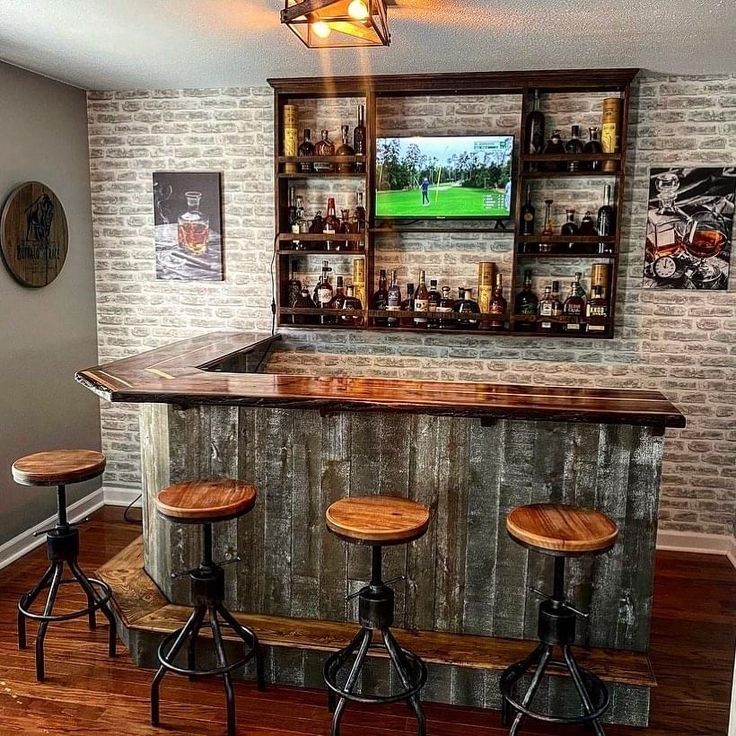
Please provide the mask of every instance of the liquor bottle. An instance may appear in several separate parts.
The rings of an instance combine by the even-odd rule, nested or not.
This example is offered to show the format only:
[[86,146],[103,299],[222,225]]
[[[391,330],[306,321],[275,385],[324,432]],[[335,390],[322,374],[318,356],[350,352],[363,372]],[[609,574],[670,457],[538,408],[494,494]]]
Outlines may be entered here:
[[[602,153],[602,148],[600,140],[600,129],[597,127],[589,127],[589,139],[585,144],[582,151],[586,154],[591,154]],[[587,170],[598,171],[601,167],[601,160],[594,160],[584,162],[584,168]]]
[[309,227],[309,234],[322,234],[324,230],[324,221],[321,214],[321,211],[317,211]]
[[500,330],[505,329],[506,324],[507,312],[508,307],[507,302],[503,295],[503,290],[502,275],[497,273],[496,282],[493,298],[490,305],[488,325],[488,328],[492,330]]
[[[378,290],[374,293],[372,303],[372,309],[383,311],[387,309],[388,301],[388,294],[386,273],[385,269],[380,269]],[[387,326],[387,321],[386,317],[375,317],[374,322],[376,326]]]
[[335,293],[331,301],[328,306],[331,309],[341,310],[345,301],[344,282],[343,276],[336,276],[336,282]]
[[355,297],[360,300],[362,304],[367,304],[365,281],[365,260],[362,258],[353,258],[353,284]]
[[453,326],[455,326],[460,329],[476,329],[480,326],[480,322],[479,318],[480,308],[477,302],[472,299],[472,289],[465,289],[463,298],[454,309],[461,315]]
[[[580,125],[573,125],[571,128],[571,136],[565,146],[566,153],[571,154],[581,154],[584,150],[584,145],[580,137]],[[568,171],[576,171],[580,170],[580,161],[569,161],[567,164]]]
[[658,194],[659,203],[656,209],[650,207],[648,213],[646,242],[647,260],[653,261],[664,256],[675,256],[684,249],[682,235],[685,231],[688,215],[680,209],[676,202],[681,183],[678,174],[672,170],[660,174],[655,177],[654,184]]
[[550,316],[558,317],[562,316],[563,312],[563,305],[560,299],[560,285],[559,281],[552,281],[552,315]]
[[[283,155],[290,159],[296,158],[298,154],[298,109],[296,105],[287,104],[282,107],[283,121],[282,139],[283,141]],[[284,163],[284,173],[295,174],[298,170],[297,164],[291,161]]]
[[435,322],[435,326],[440,329],[450,329],[455,327],[455,321],[450,317],[444,317],[444,314],[451,313],[455,310],[455,302],[450,295],[450,287],[443,285],[441,292],[441,298],[435,309],[436,318]]
[[[539,90],[535,90],[534,94],[533,109],[528,113],[525,123],[525,139],[527,148],[526,153],[532,155],[542,153],[544,148],[545,134],[545,117],[538,107],[540,107]],[[530,171],[534,169],[530,165]]]
[[[335,198],[329,197],[327,203],[327,213],[323,223],[323,234],[328,235],[334,235],[338,233],[340,228],[340,223],[336,215]],[[335,241],[331,238],[327,238],[325,241],[325,250],[330,251],[336,250]]]
[[[390,312],[399,312],[401,309],[401,292],[397,280],[397,274],[396,270],[392,270],[391,275],[391,283],[387,291],[386,309]],[[400,321],[398,316],[394,315],[390,315],[387,319],[387,326],[392,327],[398,327]]]
[[[355,232],[355,226],[351,219],[350,209],[344,207],[341,211],[341,216],[339,224],[338,232],[342,234],[351,234]],[[348,239],[344,241],[340,241],[341,244],[339,250],[353,250],[354,243]]]
[[610,184],[606,184],[604,187],[603,205],[599,208],[597,215],[596,228],[597,234],[601,236],[610,236],[614,235],[615,221],[615,215],[612,203],[612,189]]
[[[298,226],[297,209],[297,203],[295,191],[295,186],[290,186],[288,190],[287,207],[287,214],[289,231],[294,232],[294,225]],[[297,228],[296,232],[298,232]]]
[[[307,283],[306,282],[302,284],[301,290],[292,308],[307,309],[314,309],[316,305],[310,296]],[[292,320],[294,324],[313,324],[317,322],[317,318],[312,315],[294,315]]]
[[[321,139],[315,146],[315,156],[322,157],[331,157],[335,155],[335,148],[333,144],[329,139],[329,131],[324,128],[321,132]],[[330,173],[334,172],[334,167],[333,163],[324,161],[319,161],[314,163],[314,171],[320,173]]]
[[[309,228],[305,220],[303,201],[302,196],[296,196],[294,221],[291,224],[291,231],[296,234],[307,232]],[[301,240],[294,240],[292,243],[292,247],[296,250],[306,250],[306,244]]]
[[[554,130],[544,149],[544,153],[550,155],[564,155],[566,151],[562,138],[560,130]],[[561,162],[547,162],[544,168],[547,171],[564,171],[567,167],[566,163],[563,161]]]
[[362,190],[357,193],[357,204],[355,210],[355,218],[358,233],[364,233],[366,229],[366,212],[363,201],[364,196]]
[[587,332],[603,332],[607,329],[609,314],[609,307],[607,299],[603,295],[603,288],[599,285],[594,285],[591,298],[588,300],[586,309],[587,327]]
[[584,300],[587,298],[586,292],[581,283],[582,273],[577,271],[574,278],[575,290],[576,295],[580,297]]
[[362,311],[363,307],[361,301],[356,297],[353,284],[346,287],[346,294],[343,301],[342,308],[343,312],[340,316],[340,323],[351,326],[358,326],[362,325],[363,321]]
[[[601,132],[601,145],[603,153],[618,153],[621,148],[621,118],[623,101],[621,97],[610,97],[604,99],[602,105]],[[602,163],[601,170],[605,172],[615,172],[618,167],[618,163],[614,160],[607,160]]]
[[426,280],[425,271],[421,270],[420,274],[418,287],[415,293],[414,313],[423,313],[414,316],[414,326],[424,328],[428,326],[428,318],[424,315],[428,314],[429,304],[428,300],[429,294],[426,284]]
[[[326,309],[333,298],[333,288],[330,283],[329,276],[331,269],[328,261],[323,261],[321,276],[314,290],[313,296],[313,300],[318,308]],[[320,320],[321,324],[330,324],[331,320],[321,315]]]
[[430,286],[428,294],[428,312],[430,313],[430,317],[428,325],[430,327],[437,327],[437,321],[431,317],[436,311],[441,299],[441,294],[437,287],[438,281],[434,279],[430,281]]
[[[543,228],[541,235],[544,237],[551,237],[554,235],[554,231],[552,221],[552,208],[553,200],[549,199],[545,199],[545,211]],[[540,242],[538,247],[540,253],[547,253],[552,251],[552,246],[551,242]]]
[[580,274],[576,274],[576,280],[571,282],[569,292],[563,307],[563,315],[570,319],[564,325],[564,331],[569,332],[579,332],[581,328],[581,324],[585,311],[585,298],[578,292]]
[[[538,299],[532,289],[532,271],[528,268],[524,273],[523,290],[516,295],[514,308],[516,315],[525,316],[530,316],[537,315],[538,307]],[[533,325],[529,322],[522,322],[519,326],[523,329],[531,329]]]
[[[413,283],[407,283],[407,297],[401,302],[401,311],[414,312],[414,297],[415,287]],[[413,326],[413,317],[409,317],[401,320],[402,325],[407,326]]]
[[199,209],[202,196],[201,192],[188,191],[184,194],[187,202],[187,211],[178,216],[177,229],[178,245],[193,254],[202,255],[207,251],[209,236],[209,220]]
[[[561,227],[560,232],[561,236],[574,236],[579,234],[579,230],[578,226],[575,222],[575,209],[566,209],[566,220]],[[567,246],[569,252],[574,253],[577,247],[577,244],[573,242],[569,242]]]
[[294,307],[298,299],[302,289],[301,281],[296,277],[297,269],[297,259],[292,259],[290,264],[291,268],[290,278],[287,285],[287,303],[290,308]]
[[[313,157],[315,154],[315,149],[314,145],[311,141],[311,129],[304,129],[304,138],[298,149],[298,157]],[[311,162],[307,161],[302,161],[300,164],[300,169],[302,173],[310,173],[314,170]]]
[[590,211],[586,211],[583,217],[580,222],[579,229],[579,235],[593,235],[597,234],[594,220]]
[[554,300],[552,296],[552,286],[548,284],[545,288],[544,293],[538,304],[538,314],[541,318],[538,324],[539,328],[546,331],[553,331],[553,321],[545,318],[552,317],[554,308]]
[[526,200],[521,209],[521,235],[533,235],[535,227],[535,209],[531,200],[531,186],[527,184],[526,195]]
[[[354,157],[355,153],[354,149],[349,143],[349,125],[342,125],[341,128],[342,143],[338,148],[335,155],[342,157]],[[354,163],[351,161],[342,161],[337,163],[337,171],[340,173],[352,173],[354,170]]]
[[[365,109],[363,105],[358,105],[357,114],[357,124],[354,130],[353,139],[354,154],[358,156],[366,156],[366,138],[365,115]],[[365,171],[365,162],[359,160],[355,166],[355,171],[361,173]]]

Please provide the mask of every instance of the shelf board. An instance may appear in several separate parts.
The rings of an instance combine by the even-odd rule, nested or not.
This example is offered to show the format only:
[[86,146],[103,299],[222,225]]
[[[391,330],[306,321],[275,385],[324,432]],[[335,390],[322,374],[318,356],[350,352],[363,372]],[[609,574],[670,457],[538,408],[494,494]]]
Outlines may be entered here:
[[616,257],[614,253],[599,254],[589,253],[552,252],[536,252],[538,253],[528,252],[528,253],[517,251],[516,256],[519,258],[573,258],[596,259],[605,259],[612,260]]
[[617,237],[613,236],[587,235],[560,235],[546,236],[534,234],[532,235],[518,235],[516,238],[517,242],[524,243],[575,243],[580,244],[603,243],[615,243]]
[[580,154],[520,154],[520,160],[527,163],[532,162],[571,162],[606,161],[620,161],[622,157],[621,153],[584,153]]
[[331,156],[278,156],[278,163],[292,163],[296,164],[303,163],[367,163],[367,156],[363,155],[342,156],[335,155]]
[[571,178],[582,177],[587,178],[610,177],[619,177],[623,173],[619,170],[612,172],[606,172],[598,170],[595,171],[589,170],[578,171],[550,171],[520,172],[520,177],[528,179],[565,178]]
[[278,173],[278,179],[300,180],[326,178],[337,179],[365,179],[367,175],[363,172],[298,172],[294,173]]
[[320,242],[337,240],[355,242],[363,242],[366,237],[365,233],[282,233],[278,235],[279,241],[284,242],[296,241],[313,242]]
[[363,258],[366,256],[366,252],[361,250],[329,250],[309,249],[305,250],[287,249],[280,249],[276,252],[280,255],[301,256],[336,256],[359,257]]

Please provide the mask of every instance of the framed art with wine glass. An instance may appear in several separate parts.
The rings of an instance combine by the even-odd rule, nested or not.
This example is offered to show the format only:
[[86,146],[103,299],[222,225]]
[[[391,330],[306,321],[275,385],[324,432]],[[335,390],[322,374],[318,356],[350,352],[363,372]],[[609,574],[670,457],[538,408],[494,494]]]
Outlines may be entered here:
[[651,168],[644,271],[644,287],[662,289],[693,289],[724,290],[728,288],[733,231],[734,207],[736,191],[736,167],[673,167],[669,168]]

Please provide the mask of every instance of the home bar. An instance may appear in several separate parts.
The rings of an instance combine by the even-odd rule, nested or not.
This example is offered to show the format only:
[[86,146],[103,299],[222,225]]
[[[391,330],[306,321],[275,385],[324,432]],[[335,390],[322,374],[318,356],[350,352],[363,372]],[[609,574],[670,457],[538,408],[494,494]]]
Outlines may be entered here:
[[[176,3],[164,0],[141,12],[75,1],[78,14],[38,12],[39,32],[59,53],[53,60],[13,24],[0,33],[21,68],[30,49],[42,73],[67,79],[74,88],[0,61],[1,122],[8,141],[0,144],[0,301],[17,326],[3,333],[8,380],[0,475],[0,572],[4,581],[0,716],[7,733],[266,736],[730,736],[736,714],[732,688],[736,630],[736,338],[736,310],[729,287],[736,191],[736,67],[710,43],[697,61],[661,42],[687,27],[697,43],[705,21],[714,35],[733,36],[733,18],[715,6],[707,14],[675,0],[654,31],[617,0],[590,24],[586,8],[491,7],[485,0],[301,0]],[[47,15],[76,28],[80,51],[73,64]],[[137,35],[126,31],[125,16],[135,15]],[[32,114],[43,99],[48,122]]]

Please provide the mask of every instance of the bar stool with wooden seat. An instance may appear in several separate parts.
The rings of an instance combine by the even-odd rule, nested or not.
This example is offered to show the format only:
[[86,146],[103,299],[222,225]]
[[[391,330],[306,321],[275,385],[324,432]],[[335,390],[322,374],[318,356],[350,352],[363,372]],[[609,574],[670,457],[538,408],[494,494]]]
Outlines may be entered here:
[[[106,463],[105,456],[97,451],[72,449],[40,452],[17,459],[12,466],[12,476],[17,483],[30,486],[57,486],[57,521],[53,528],[34,533],[34,537],[46,533],[48,558],[51,564],[34,588],[23,595],[18,604],[18,643],[21,650],[26,648],[26,619],[37,621],[39,625],[35,645],[36,676],[39,683],[45,679],[44,643],[49,624],[88,616],[90,629],[96,629],[96,611],[100,610],[109,621],[109,656],[116,656],[116,625],[109,603],[112,593],[108,585],[101,581],[87,576],[78,565],[79,543],[79,532],[76,526],[69,524],[67,517],[66,485],[94,479],[103,473]],[[77,583],[86,595],[88,603],[86,608],[63,614],[53,614],[60,585]],[[48,591],[43,612],[35,612],[30,609],[38,597],[47,587]],[[64,579],[64,565],[69,568],[73,578]]]
[[[395,580],[383,581],[382,576],[382,547],[409,543],[423,536],[429,526],[430,512],[426,506],[407,499],[384,496],[344,498],[331,505],[325,514],[328,529],[347,542],[372,546],[372,571],[370,583],[353,596],[358,598],[360,630],[347,647],[329,657],[324,665],[324,680],[330,692],[330,707],[333,712],[331,736],[339,736],[341,719],[348,701],[372,704],[406,701],[417,717],[419,736],[426,735],[426,721],[420,701],[420,692],[427,679],[427,668],[418,656],[400,646],[391,631],[394,615],[394,592],[389,585]],[[402,685],[403,690],[387,695],[354,693],[355,687],[372,646],[383,646]],[[343,684],[338,684],[338,679],[352,655],[357,655]],[[376,632],[380,633],[381,641],[373,643]]]
[[[231,736],[235,735],[235,705],[231,674],[255,658],[257,687],[262,691],[265,687],[263,655],[256,634],[236,620],[224,605],[224,569],[213,560],[212,524],[237,518],[249,512],[255,504],[257,493],[253,486],[237,480],[217,481],[195,481],[173,485],[159,492],[156,501],[157,511],[163,518],[178,524],[200,524],[203,531],[202,560],[198,567],[188,572],[191,582],[191,592],[195,607],[191,615],[183,627],[165,638],[158,648],[159,669],[153,679],[151,691],[151,720],[153,725],[159,725],[160,682],[168,671],[190,677],[223,676],[227,706],[227,734]],[[217,667],[199,670],[196,666],[196,647],[200,631],[206,619],[211,629]],[[245,644],[245,655],[236,661],[229,662],[226,655],[221,625],[226,624]],[[175,662],[181,650],[188,642],[187,667],[181,666]],[[173,573],[174,578],[182,573]]]
[[[617,523],[604,514],[592,509],[553,503],[518,506],[506,518],[506,529],[513,540],[533,551],[552,556],[554,560],[554,575],[553,592],[540,603],[538,629],[540,644],[528,657],[506,669],[501,677],[500,684],[502,695],[502,723],[508,727],[511,717],[511,707],[517,712],[508,734],[514,736],[518,731],[525,716],[557,724],[588,724],[598,736],[605,736],[600,720],[610,704],[606,686],[599,677],[579,666],[571,648],[575,638],[576,616],[588,616],[570,604],[565,595],[565,560],[569,557],[601,554],[613,548],[618,535]],[[578,716],[565,716],[533,709],[533,701],[546,670],[553,664],[564,667],[570,675],[585,712]],[[534,669],[530,684],[523,696],[517,694],[519,679]],[[560,647],[562,660],[553,659],[554,647]]]

